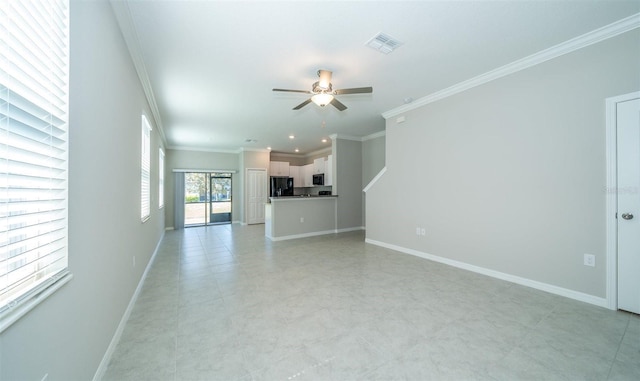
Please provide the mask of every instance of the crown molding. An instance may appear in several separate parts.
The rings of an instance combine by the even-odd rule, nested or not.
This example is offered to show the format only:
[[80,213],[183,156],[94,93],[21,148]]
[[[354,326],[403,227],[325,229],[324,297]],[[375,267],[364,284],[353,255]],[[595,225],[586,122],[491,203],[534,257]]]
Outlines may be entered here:
[[319,155],[326,153],[331,153],[332,151],[332,146],[328,147],[327,147],[314,151],[310,152],[304,155],[305,157],[309,157]]
[[301,158],[307,158],[313,156],[331,152],[333,147],[329,147],[321,148],[321,149],[304,154],[300,154],[284,153],[276,151],[272,151],[272,155],[279,157]]
[[299,158],[304,158],[304,155],[302,154],[297,154],[287,153],[275,151],[271,151],[271,155],[279,157]]
[[245,152],[271,152],[271,151],[265,148],[249,148],[243,147],[238,150],[238,153]]
[[332,140],[333,141],[337,139],[347,140],[358,141],[362,142],[362,138],[360,137],[353,136],[340,134],[331,134],[333,135],[329,135],[329,136]]
[[149,78],[148,72],[145,65],[140,46],[138,35],[133,22],[128,2],[120,0],[110,0],[111,6],[119,26],[122,35],[129,52],[148,103],[156,126],[160,134],[160,136],[166,147],[168,144],[157,104]]
[[386,135],[386,131],[385,130],[361,137],[347,135],[339,134],[333,134],[328,136],[334,141],[337,139],[356,141],[361,142],[373,139],[384,136]]
[[184,146],[167,146],[166,149],[169,150],[189,151],[202,152],[217,153],[234,154],[238,154],[242,151],[238,150],[229,150],[217,149],[199,148]]
[[234,174],[239,172],[237,170],[223,169],[192,169],[184,168],[182,169],[178,168],[176,169],[172,169],[173,174],[174,173],[200,173],[204,172],[211,173],[230,173]]
[[381,137],[386,136],[386,130],[384,130],[362,137],[361,140],[364,141],[365,141],[378,138]]
[[500,78],[528,68],[616,36],[629,31],[640,27],[640,12],[600,28],[541,51],[493,70],[421,98],[409,104],[398,107],[382,113],[383,118],[388,119],[401,114],[462,92]]

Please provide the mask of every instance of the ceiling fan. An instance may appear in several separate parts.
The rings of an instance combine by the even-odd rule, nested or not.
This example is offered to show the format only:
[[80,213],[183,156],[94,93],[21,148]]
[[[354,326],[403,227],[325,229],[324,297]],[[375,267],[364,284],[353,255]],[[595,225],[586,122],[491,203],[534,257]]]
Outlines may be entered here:
[[336,107],[339,111],[343,111],[348,108],[334,97],[340,95],[366,93],[372,93],[372,87],[364,87],[333,90],[331,80],[332,72],[327,70],[318,70],[317,74],[320,79],[312,85],[312,91],[299,90],[281,89],[274,88],[273,91],[286,92],[294,92],[298,93],[313,94],[310,98],[293,108],[293,110],[298,110],[312,102],[322,107],[331,104]]

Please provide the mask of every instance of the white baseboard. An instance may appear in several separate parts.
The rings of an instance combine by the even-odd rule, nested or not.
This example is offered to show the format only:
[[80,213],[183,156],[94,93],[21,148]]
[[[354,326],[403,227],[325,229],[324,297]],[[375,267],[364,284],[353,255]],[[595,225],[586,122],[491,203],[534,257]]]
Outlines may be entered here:
[[401,252],[466,270],[514,283],[569,298],[601,307],[607,308],[607,299],[556,286],[489,269],[450,259],[387,243],[366,238],[364,242]]
[[173,226],[169,227],[165,227],[165,231],[168,231],[175,230]]
[[274,237],[267,235],[265,236],[273,241],[281,241],[286,240],[303,238],[316,236],[323,235],[344,233],[347,232],[364,230],[363,226],[355,227],[339,229],[330,230],[314,232],[292,235],[278,237]]
[[111,341],[93,378],[94,381],[98,381],[102,379],[117,345],[121,337],[126,324],[130,316],[139,295],[142,289],[148,273],[155,259],[164,236],[164,232],[163,232],[149,261],[143,273],[135,291],[123,315]]
[[314,232],[299,234],[284,236],[277,237],[273,237],[267,236],[270,240],[275,241],[279,241],[295,239],[304,238],[322,235],[335,234],[337,230],[329,230],[325,231],[322,231]]
[[354,231],[358,231],[365,230],[365,227],[363,226],[358,226],[360,227],[355,227],[339,229],[336,230],[335,233],[342,233]]

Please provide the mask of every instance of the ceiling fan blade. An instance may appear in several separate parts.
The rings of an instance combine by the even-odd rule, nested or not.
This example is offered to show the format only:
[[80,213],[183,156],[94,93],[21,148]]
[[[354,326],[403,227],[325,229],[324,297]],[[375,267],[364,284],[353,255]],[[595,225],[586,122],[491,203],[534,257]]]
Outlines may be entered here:
[[294,110],[298,110],[305,106],[311,102],[311,99],[307,99],[307,100],[303,102],[297,106],[292,109]]
[[347,109],[347,107],[342,103],[335,98],[334,97],[330,103],[334,106],[340,111],[343,111]]
[[310,94],[313,92],[309,91],[301,90],[281,89],[275,88],[271,90],[273,91],[284,92],[288,92],[303,93]]
[[372,87],[363,87],[359,88],[353,88],[334,90],[334,94],[338,95],[347,94],[368,93],[372,93],[373,90]]

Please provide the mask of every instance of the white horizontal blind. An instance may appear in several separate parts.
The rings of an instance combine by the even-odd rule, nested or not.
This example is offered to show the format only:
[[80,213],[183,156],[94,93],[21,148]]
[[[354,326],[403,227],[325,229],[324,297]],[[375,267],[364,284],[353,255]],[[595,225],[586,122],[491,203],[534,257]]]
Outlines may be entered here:
[[68,97],[69,43],[68,30],[69,20],[68,0],[16,1],[2,0],[0,4],[0,256],[0,313],[5,313],[27,301],[45,289],[67,272],[67,185]]
[[159,207],[160,209],[164,207],[164,156],[165,156],[163,151],[162,148],[159,148],[159,163],[158,161],[159,169]]
[[141,219],[144,223],[150,216],[150,162],[151,158],[150,147],[150,139],[151,127],[145,115],[142,115],[142,124],[141,131],[142,129],[141,148]]

